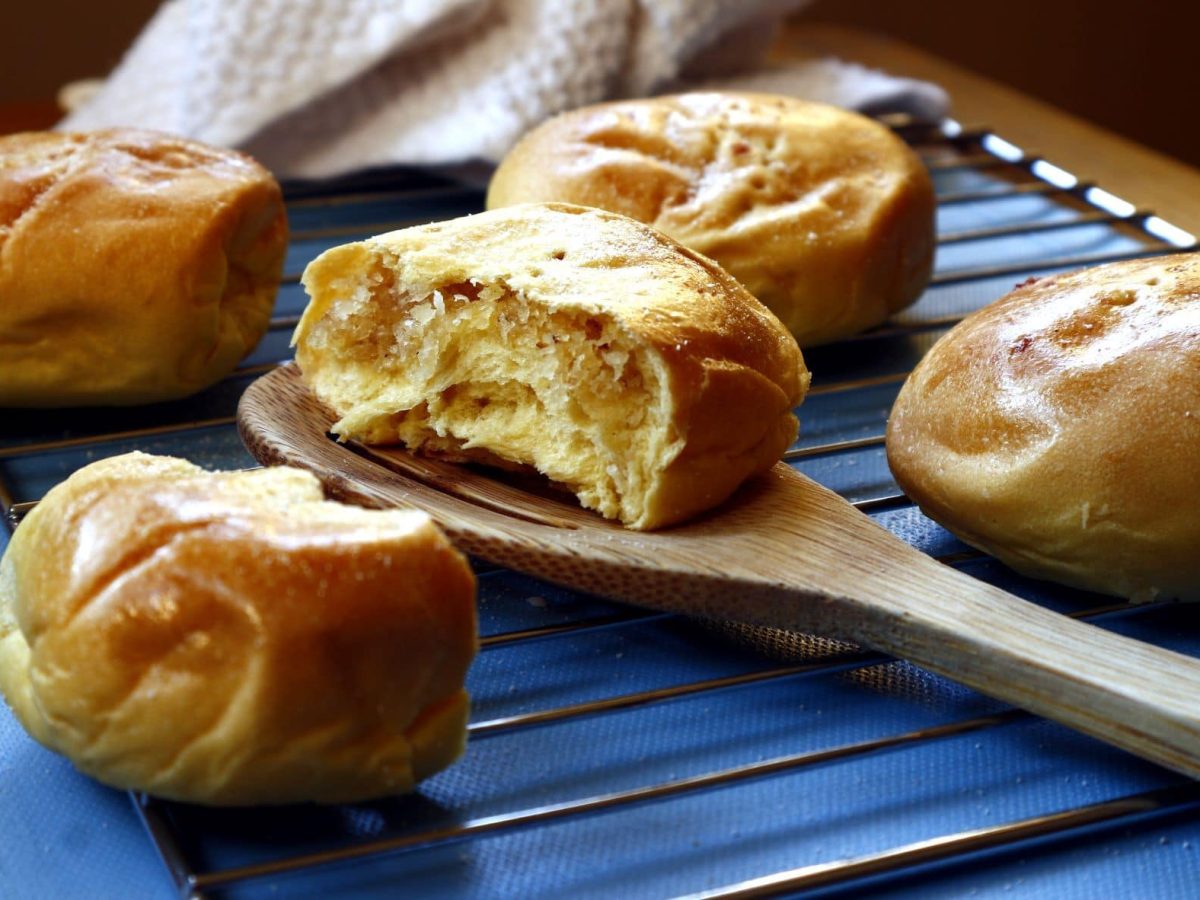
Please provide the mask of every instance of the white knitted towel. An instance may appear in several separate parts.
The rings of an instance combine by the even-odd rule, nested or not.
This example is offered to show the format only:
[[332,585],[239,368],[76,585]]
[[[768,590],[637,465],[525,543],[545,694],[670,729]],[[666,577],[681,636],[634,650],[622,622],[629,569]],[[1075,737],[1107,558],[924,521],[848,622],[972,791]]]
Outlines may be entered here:
[[317,177],[380,164],[444,164],[498,159],[525,131],[557,112],[610,98],[640,96],[699,85],[765,89],[872,111],[904,111],[928,117],[945,113],[948,98],[937,86],[894,77],[824,58],[763,72],[760,64],[776,23],[809,0],[167,0],[99,91],[58,126],[66,130],[127,125],[155,128],[249,151],[279,175]]

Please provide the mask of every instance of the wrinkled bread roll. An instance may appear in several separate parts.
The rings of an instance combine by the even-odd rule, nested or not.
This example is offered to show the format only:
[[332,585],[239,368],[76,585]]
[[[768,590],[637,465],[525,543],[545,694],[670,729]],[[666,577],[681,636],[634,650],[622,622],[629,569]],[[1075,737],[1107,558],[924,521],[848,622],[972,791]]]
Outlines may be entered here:
[[1028,575],[1137,600],[1171,597],[1200,601],[1200,318],[1200,256],[1180,255],[1113,264],[1032,281],[963,321],[938,342],[904,385],[889,420],[886,451],[898,483],[929,516],[963,539]]
[[424,512],[369,511],[325,501],[315,477],[292,468],[212,474],[177,459],[133,453],[91,464],[51,490],[18,528],[0,565],[0,688],[20,722],[37,741],[69,757],[80,770],[111,785],[184,801],[216,805],[355,801],[401,792],[454,760],[463,750],[468,702],[462,683],[476,647],[473,574]]
[[797,434],[796,406],[810,381],[798,348],[777,319],[718,267],[642,224],[610,213],[560,204],[531,204],[400,231],[329,250],[308,266],[303,279],[312,299],[296,331],[297,358],[307,384],[338,416],[333,433],[369,443],[400,443],[426,453],[512,466],[530,466],[576,493],[584,506],[639,530],[667,525],[719,504],[746,478],[773,465]]
[[564,113],[528,133],[502,161],[489,186],[488,209],[533,201],[562,201],[610,210],[643,221],[717,262],[774,312],[804,347],[838,339],[878,324],[919,297],[928,282],[933,260],[935,200],[931,180],[917,155],[888,128],[856,113],[818,103],[774,95],[712,92],[605,103]]
[[88,133],[26,133],[0,137],[0,406],[41,407],[138,404],[171,399],[195,393],[227,375],[266,332],[286,250],[287,226],[280,188],[269,172],[245,155],[154,132],[118,129]]

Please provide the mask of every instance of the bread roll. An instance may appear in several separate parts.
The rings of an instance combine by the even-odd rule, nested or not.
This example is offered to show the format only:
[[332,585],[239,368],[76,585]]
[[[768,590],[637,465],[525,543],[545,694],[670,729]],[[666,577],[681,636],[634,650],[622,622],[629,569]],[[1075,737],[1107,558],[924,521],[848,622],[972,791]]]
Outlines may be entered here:
[[0,406],[126,405],[171,399],[197,392],[228,374],[266,331],[288,242],[286,219],[278,184],[266,170],[242,154],[152,132],[111,129],[87,134],[27,133],[0,137]]
[[667,525],[719,504],[747,477],[773,465],[798,432],[794,408],[810,380],[794,341],[775,317],[718,267],[642,224],[614,214],[562,204],[532,204],[400,231],[330,250],[309,265],[303,279],[312,299],[296,330],[297,358],[308,386],[337,413],[334,434],[370,443],[403,443],[420,452],[508,465],[531,466],[576,493],[584,506],[639,530]]
[[898,482],[928,515],[966,541],[1028,575],[1137,600],[1167,597],[1200,600],[1200,313],[1200,257],[1188,255],[1124,262],[1032,281],[966,319],[938,342],[904,385],[889,419],[887,455]]
[[527,134],[502,161],[488,189],[488,209],[533,201],[562,201],[607,209],[646,222],[721,265],[776,314],[804,347],[831,341],[873,326],[918,298],[929,279],[933,259],[935,202],[931,181],[921,161],[904,142],[883,125],[847,110],[791,98],[761,94],[695,93],[590,106],[562,114]]
[[354,801],[403,791],[453,761],[463,750],[468,700],[462,682],[476,646],[473,574],[424,512],[369,511],[325,501],[314,476],[288,467],[211,475],[181,460],[134,453],[89,465],[52,490],[18,528],[0,565],[0,690],[33,738],[70,758],[80,770],[111,785],[180,800],[214,805]]

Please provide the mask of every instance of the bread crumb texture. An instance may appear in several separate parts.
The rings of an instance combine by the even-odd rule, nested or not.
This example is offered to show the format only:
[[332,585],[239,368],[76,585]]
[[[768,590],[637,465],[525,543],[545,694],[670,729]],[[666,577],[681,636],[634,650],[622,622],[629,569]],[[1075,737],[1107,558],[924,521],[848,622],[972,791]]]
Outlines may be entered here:
[[171,399],[195,393],[227,375],[266,332],[286,252],[287,224],[280,188],[268,171],[243,154],[153,132],[118,129],[84,133],[26,133],[0,137],[0,380],[0,406],[127,405]]
[[566,112],[528,133],[501,162],[488,189],[488,209],[535,201],[563,201],[610,210],[647,223],[717,262],[774,312],[804,347],[839,339],[879,323],[918,298],[928,282],[933,260],[935,199],[931,179],[917,155],[892,130],[858,113],[795,98],[751,93],[703,92],[600,104]]
[[468,699],[462,685],[477,644],[473,576],[466,562],[423,512],[369,511],[326,501],[314,476],[289,467],[210,474],[182,460],[133,453],[91,464],[51,490],[18,528],[0,565],[0,688],[20,722],[35,739],[70,758],[81,771],[114,786],[196,803],[227,805],[355,801],[401,792],[453,761],[464,748]]
[[888,458],[901,487],[930,515],[964,540],[1029,575],[1136,600],[1163,598],[1200,599],[1200,374],[1200,258],[1189,254],[1118,263],[1030,281],[960,323],[935,345],[902,388],[888,425]]
[[637,529],[673,523],[719,503],[745,478],[774,464],[797,433],[793,407],[802,399],[809,377],[794,341],[776,318],[719,268],[643,225],[621,216],[560,204],[530,204],[393,233],[328,251],[309,266],[303,279],[312,299],[296,331],[297,358],[307,384],[337,413],[334,434],[372,444],[401,443],[417,451],[453,459],[532,468],[577,494],[582,505]]

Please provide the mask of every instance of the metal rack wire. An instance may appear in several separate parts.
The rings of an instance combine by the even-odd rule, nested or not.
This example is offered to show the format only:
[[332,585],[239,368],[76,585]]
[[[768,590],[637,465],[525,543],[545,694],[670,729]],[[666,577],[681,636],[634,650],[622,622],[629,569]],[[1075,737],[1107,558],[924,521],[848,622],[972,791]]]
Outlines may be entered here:
[[[643,779],[624,769],[591,773],[554,770],[569,795],[528,785],[490,757],[468,767],[471,773],[416,798],[334,811],[208,811],[130,795],[179,897],[248,896],[315,877],[320,890],[347,888],[347,869],[404,860],[373,879],[407,879],[446,892],[445,873],[465,865],[452,849],[534,832],[534,848],[556,847],[574,860],[588,842],[580,824],[603,817],[628,830],[662,818],[634,812],[697,798],[719,798],[697,809],[745,821],[773,782],[816,771],[839,773],[853,761],[907,753],[968,738],[998,746],[1010,726],[1038,726],[1033,716],[992,703],[876,653],[827,642],[808,642],[781,662],[674,615],[650,613],[571,595],[480,562],[481,597],[490,605],[472,694],[482,697],[470,727],[467,764],[480,749],[520,735],[524,753],[546,729],[584,729],[582,742],[625,742],[614,760],[653,758]],[[894,120],[894,127],[922,152],[939,188],[941,262],[926,298],[882,328],[807,355],[817,381],[802,413],[806,433],[785,457],[927,551],[1082,619],[1172,636],[1178,608],[1162,603],[1133,607],[1023,583],[923,520],[890,480],[881,452],[887,408],[909,369],[937,336],[971,310],[1026,276],[1127,258],[1198,249],[1195,237],[985,130],[968,130],[951,121],[929,124]],[[415,173],[383,173],[352,186],[292,185],[288,195],[294,231],[284,287],[267,338],[241,368],[198,400],[153,409],[74,417],[69,427],[48,414],[17,417],[0,436],[0,505],[10,531],[47,487],[90,458],[140,447],[241,465],[232,416],[242,388],[287,357],[286,339],[304,303],[296,284],[302,264],[322,249],[347,239],[476,210],[483,204],[480,188]],[[766,864],[749,848],[710,866],[660,836],[647,838],[650,854],[677,855],[703,878],[666,877],[634,866],[619,878],[636,893],[745,898],[869,885],[901,890],[910,878],[1021,848],[1054,854],[1082,834],[1165,821],[1200,810],[1200,786],[1148,766],[1138,768],[1135,790],[1105,772],[1125,760],[1084,745],[1070,745],[1116,793],[971,827],[938,830],[856,851],[854,838],[812,860],[778,814],[766,839],[781,845]],[[845,716],[846,739],[787,746],[792,737],[771,731],[758,758],[740,751],[767,727],[757,718],[742,733],[706,730],[700,768],[679,775],[646,750],[646,726],[622,718],[645,710],[679,723],[686,704],[713,704],[724,713],[757,705],[795,710],[796,697],[830,697],[857,705],[918,695],[939,709],[937,720],[871,734]],[[589,640],[608,648],[652,645],[664,664],[641,663],[637,677],[579,681],[570,674],[571,647]],[[527,896],[567,888],[544,871],[524,873],[509,854],[496,880],[458,885],[467,894]],[[874,807],[921,803],[921,793],[899,786]],[[671,817],[684,833],[708,818],[679,813]],[[503,686],[513,669],[540,673],[526,683]],[[501,653],[514,653],[529,669],[489,662]],[[573,829],[564,844],[544,835],[566,825]],[[246,834],[246,818],[277,840]],[[796,688],[781,705],[762,698]],[[643,668],[665,683],[645,683]]]

